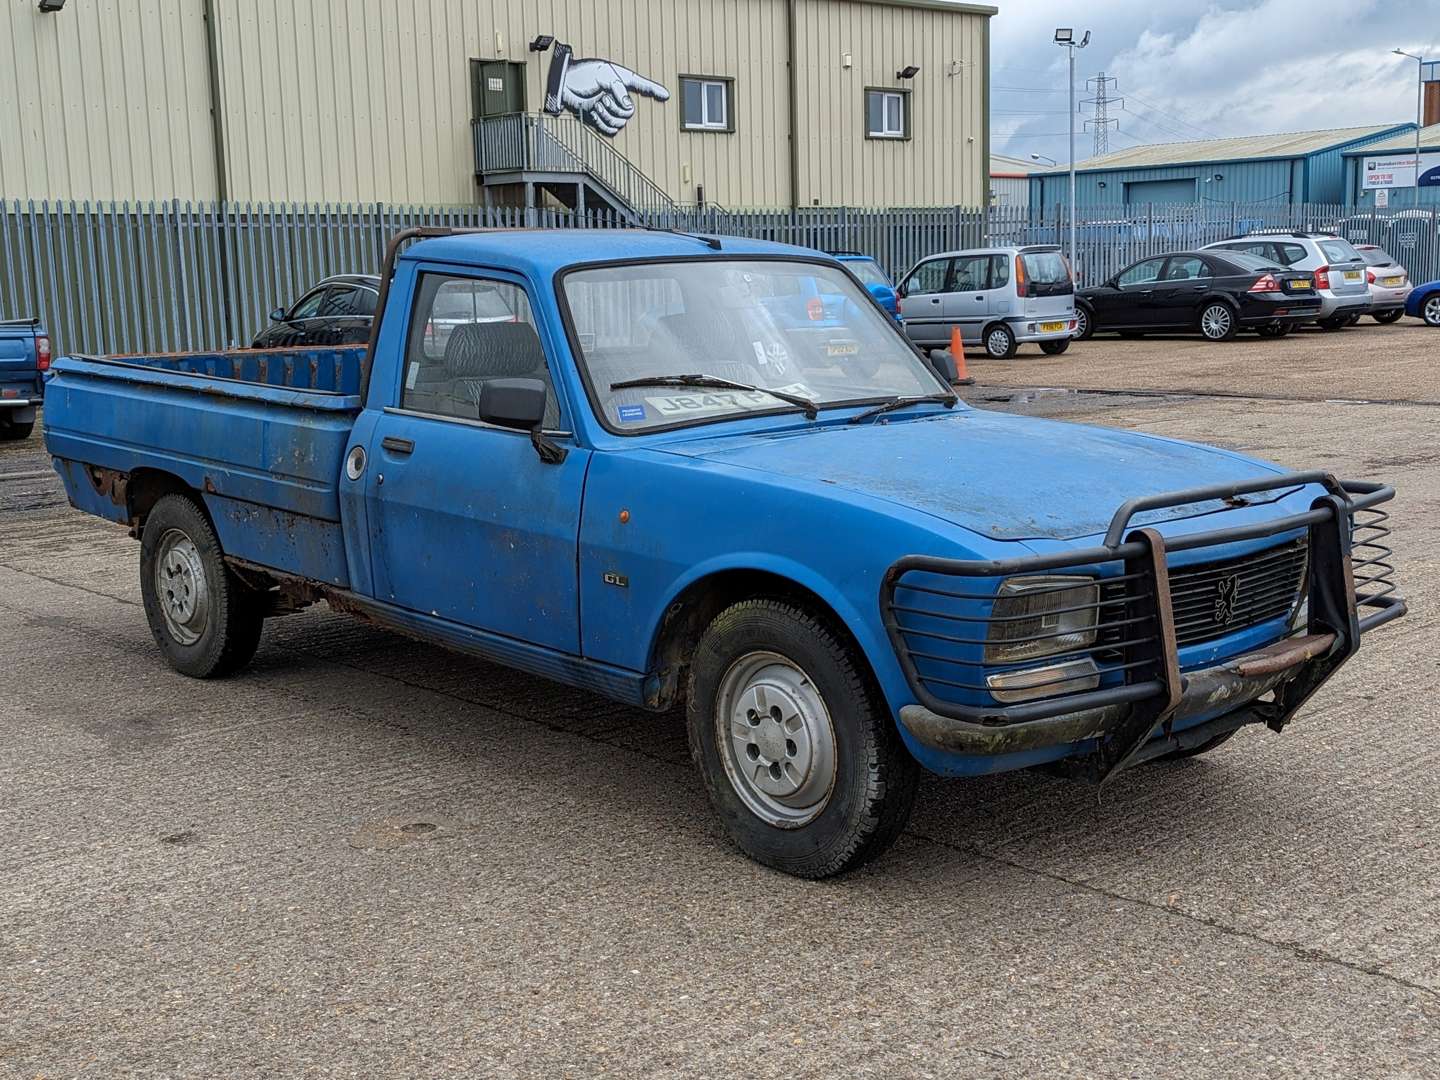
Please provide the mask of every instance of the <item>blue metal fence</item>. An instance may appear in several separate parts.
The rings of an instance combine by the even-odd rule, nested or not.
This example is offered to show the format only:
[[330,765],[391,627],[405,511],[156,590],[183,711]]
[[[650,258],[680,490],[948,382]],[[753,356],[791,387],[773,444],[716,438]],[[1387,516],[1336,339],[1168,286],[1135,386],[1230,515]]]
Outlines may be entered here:
[[[332,273],[377,271],[387,236],[409,225],[429,224],[468,227],[625,227],[630,221],[608,211],[531,210],[509,208],[364,205],[307,206],[176,203],[147,204],[0,203],[0,318],[39,315],[62,352],[120,353],[199,350],[246,344],[265,323],[267,311],[289,303],[318,278]],[[1001,206],[990,208],[805,208],[795,211],[680,208],[644,215],[649,226],[768,239],[828,250],[854,250],[871,254],[897,276],[926,254],[984,244],[1069,243],[1065,209]],[[1264,228],[1334,229],[1352,240],[1376,242],[1388,248],[1419,282],[1440,279],[1440,210],[1372,210],[1360,214],[1340,206],[1206,204],[1128,208],[1123,217],[1112,207],[1080,208],[1075,269],[1082,285],[1103,280],[1135,259]]]

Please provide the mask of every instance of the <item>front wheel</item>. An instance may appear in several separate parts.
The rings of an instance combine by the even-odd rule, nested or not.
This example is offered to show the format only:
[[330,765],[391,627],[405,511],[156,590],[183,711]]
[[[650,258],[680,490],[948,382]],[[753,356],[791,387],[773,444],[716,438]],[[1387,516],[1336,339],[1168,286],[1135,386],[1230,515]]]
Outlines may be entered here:
[[1199,324],[1202,335],[1208,340],[1217,342],[1232,340],[1238,329],[1238,321],[1232,308],[1223,302],[1215,302],[1205,307],[1201,312]]
[[1390,324],[1395,322],[1403,316],[1404,312],[1404,308],[1395,308],[1372,313],[1372,316],[1377,323],[1384,324]]
[[1070,339],[1062,339],[1060,340],[1054,340],[1044,341],[1040,343],[1040,347],[1043,353],[1050,355],[1059,355],[1065,353],[1070,345]]
[[1013,332],[1006,326],[1002,324],[996,324],[987,330],[985,336],[985,344],[987,355],[995,359],[1011,359],[1016,353],[1018,345]]
[[248,663],[257,649],[263,623],[262,595],[245,585],[225,564],[221,547],[211,524],[197,504],[186,495],[174,494],[160,498],[146,519],[141,546],[141,585],[144,610],[154,639],[170,665],[183,674],[197,678],[209,678],[229,674]]
[[691,664],[688,706],[689,743],[711,801],[732,841],[752,859],[787,873],[817,880],[853,869],[883,853],[903,828],[912,807],[919,772],[857,654],[829,625],[800,608],[778,600],[753,599],[721,611],[702,635]]
[[35,424],[34,420],[22,423],[11,421],[0,421],[0,440],[17,441],[26,439],[32,434]]
[[1085,307],[1076,305],[1076,316],[1077,324],[1074,336],[1076,340],[1088,340],[1093,336],[1094,330],[1093,318]]
[[1421,310],[1421,316],[1425,323],[1432,327],[1440,328],[1440,293],[1426,299]]

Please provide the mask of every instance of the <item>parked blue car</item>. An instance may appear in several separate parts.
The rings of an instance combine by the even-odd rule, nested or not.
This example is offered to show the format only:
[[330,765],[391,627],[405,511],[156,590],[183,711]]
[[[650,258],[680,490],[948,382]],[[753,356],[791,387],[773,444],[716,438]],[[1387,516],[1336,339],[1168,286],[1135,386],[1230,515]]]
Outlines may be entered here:
[[1423,319],[1428,326],[1440,328],[1440,281],[1436,281],[1414,287],[1407,299],[1405,309],[1405,314]]
[[893,282],[875,258],[851,250],[830,252],[855,275],[880,305],[898,322],[903,324],[904,319],[900,311],[897,291]]
[[[793,874],[822,878],[882,853],[908,820],[920,767],[957,777],[1056,763],[1096,782],[1152,759],[1204,753],[1252,722],[1278,730],[1359,647],[1362,633],[1405,613],[1393,581],[1382,510],[1391,488],[1284,469],[1237,454],[1129,431],[1079,426],[966,408],[918,357],[896,325],[838,262],[817,252],[749,240],[624,231],[445,233],[411,229],[391,244],[370,347],[59,360],[47,403],[46,442],[74,507],[126,525],[139,540],[143,610],[159,650],[177,671],[200,678],[235,672],[255,653],[264,619],[317,601],[412,636],[659,712],[684,706],[693,754],[726,832],[750,857]],[[776,297],[804,295],[808,281],[845,302],[820,325],[775,316]],[[468,292],[485,293],[487,317],[433,334],[431,313],[460,308]]]
[[51,363],[51,343],[48,333],[38,319],[0,320],[0,440],[20,440],[28,437],[33,431],[37,410],[44,400],[44,379]]

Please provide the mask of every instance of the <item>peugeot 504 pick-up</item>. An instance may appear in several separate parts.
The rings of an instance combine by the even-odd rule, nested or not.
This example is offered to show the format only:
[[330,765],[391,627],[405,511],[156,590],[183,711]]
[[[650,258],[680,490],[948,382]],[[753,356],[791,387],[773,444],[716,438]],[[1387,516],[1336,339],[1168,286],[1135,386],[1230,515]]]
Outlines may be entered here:
[[842,264],[815,251],[754,241],[646,231],[406,231],[390,244],[369,348],[62,358],[47,395],[46,443],[74,507],[126,525],[138,540],[145,616],[161,653],[178,672],[203,679],[235,672],[255,654],[264,621],[318,601],[402,633],[654,711],[684,711],[694,758],[724,829],[754,859],[799,876],[831,876],[884,852],[910,815],[919,769],[959,777],[1046,765],[1099,783],[1145,761],[1207,752],[1252,722],[1279,732],[1374,628],[1406,612],[1392,581],[1384,485],[1280,468],[1239,454],[1144,434],[967,408]]

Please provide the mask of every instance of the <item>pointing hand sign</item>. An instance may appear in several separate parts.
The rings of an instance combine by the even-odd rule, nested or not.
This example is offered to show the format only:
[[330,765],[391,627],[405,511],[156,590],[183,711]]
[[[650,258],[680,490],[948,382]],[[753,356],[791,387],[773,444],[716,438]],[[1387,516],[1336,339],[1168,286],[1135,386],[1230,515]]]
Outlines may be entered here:
[[663,102],[669,99],[670,93],[664,86],[616,62],[597,58],[570,59],[570,48],[560,43],[552,60],[545,111],[558,115],[562,108],[568,108],[579,118],[610,137],[616,135],[635,114],[635,93]]

